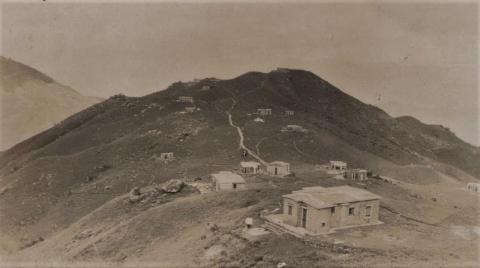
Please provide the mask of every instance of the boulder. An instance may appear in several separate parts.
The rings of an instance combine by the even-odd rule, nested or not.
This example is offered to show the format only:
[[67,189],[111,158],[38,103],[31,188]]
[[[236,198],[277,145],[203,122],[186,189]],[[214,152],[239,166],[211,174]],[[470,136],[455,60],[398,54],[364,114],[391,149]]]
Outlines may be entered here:
[[162,191],[168,193],[176,193],[181,191],[184,186],[184,182],[180,180],[176,179],[172,179],[163,184],[161,188]]
[[44,239],[44,238],[40,236],[39,237],[32,239],[26,239],[26,241],[23,246],[19,247],[22,249],[24,249],[32,246],[45,240]]
[[219,230],[218,226],[214,223],[208,222],[206,224],[206,228],[208,231],[215,232]]
[[140,201],[143,197],[143,196],[140,191],[140,188],[138,187],[134,187],[129,193],[129,200],[132,204],[133,203]]
[[88,229],[85,230],[75,236],[74,238],[77,239],[81,240],[89,237],[93,235],[94,234],[92,230]]

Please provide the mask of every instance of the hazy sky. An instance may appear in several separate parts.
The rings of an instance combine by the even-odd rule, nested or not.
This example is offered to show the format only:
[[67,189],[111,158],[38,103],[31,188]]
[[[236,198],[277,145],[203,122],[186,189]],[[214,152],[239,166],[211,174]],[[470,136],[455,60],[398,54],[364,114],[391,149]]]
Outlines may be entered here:
[[81,4],[50,3],[29,4],[10,3],[2,5],[2,54],[41,70],[58,81],[72,87],[83,94],[106,97],[121,92],[127,95],[137,96],[163,89],[173,82],[206,77],[231,78],[251,70],[268,71],[280,66],[310,70],[360,100],[379,106],[394,116],[410,114],[425,122],[445,125],[469,142],[479,145],[478,44],[478,8],[476,4],[426,4],[290,3],[222,3],[200,4],[191,3]]

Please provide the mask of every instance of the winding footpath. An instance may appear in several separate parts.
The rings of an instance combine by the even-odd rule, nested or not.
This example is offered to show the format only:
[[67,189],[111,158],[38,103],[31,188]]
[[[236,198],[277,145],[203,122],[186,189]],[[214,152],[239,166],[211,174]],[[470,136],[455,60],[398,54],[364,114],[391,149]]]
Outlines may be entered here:
[[232,127],[236,128],[240,138],[239,141],[240,148],[241,148],[247,151],[249,154],[250,155],[257,160],[263,165],[267,165],[267,162],[262,159],[255,153],[251,150],[245,146],[244,141],[244,137],[242,129],[233,123],[231,112],[237,103],[235,99],[232,98],[233,103],[229,111],[226,112],[228,116],[229,123]]

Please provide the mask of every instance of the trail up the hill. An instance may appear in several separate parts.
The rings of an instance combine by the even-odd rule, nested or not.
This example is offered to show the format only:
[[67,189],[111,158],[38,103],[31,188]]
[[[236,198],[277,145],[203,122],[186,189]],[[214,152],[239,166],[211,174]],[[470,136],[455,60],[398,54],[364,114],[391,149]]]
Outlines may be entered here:
[[232,98],[231,100],[233,101],[232,105],[229,111],[226,112],[228,116],[229,123],[232,127],[236,128],[240,138],[239,140],[239,144],[241,148],[247,151],[251,156],[257,160],[263,165],[267,165],[267,162],[265,161],[261,158],[255,153],[247,147],[245,146],[244,141],[244,137],[243,132],[239,126],[235,125],[232,119],[231,110],[233,110],[233,109],[237,103],[235,99]]

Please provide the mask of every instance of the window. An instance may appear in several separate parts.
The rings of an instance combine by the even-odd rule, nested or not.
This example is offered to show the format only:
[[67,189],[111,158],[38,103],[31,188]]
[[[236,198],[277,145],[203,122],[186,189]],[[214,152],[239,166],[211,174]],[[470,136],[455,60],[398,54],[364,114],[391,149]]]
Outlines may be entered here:
[[291,205],[288,205],[288,215],[292,215],[292,209],[293,209]]
[[371,206],[367,206],[366,209],[366,216],[369,216],[367,217],[371,216],[371,211],[372,207]]
[[233,185],[233,189],[236,189],[237,188],[237,184],[235,182]]
[[324,222],[322,222],[322,227],[325,227],[326,223]]
[[350,207],[348,211],[349,215],[354,215],[355,209],[356,208],[352,207],[351,208]]
[[331,207],[331,212],[332,214],[335,213],[335,207]]

